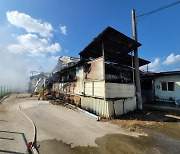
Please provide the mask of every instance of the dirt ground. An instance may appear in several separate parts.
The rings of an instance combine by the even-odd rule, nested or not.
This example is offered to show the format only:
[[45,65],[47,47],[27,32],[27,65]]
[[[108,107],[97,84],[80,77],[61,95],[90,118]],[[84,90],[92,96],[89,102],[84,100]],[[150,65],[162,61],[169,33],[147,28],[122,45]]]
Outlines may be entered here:
[[[120,116],[115,119],[109,121],[110,123],[118,125],[132,132],[139,132],[141,133],[145,132],[150,129],[150,130],[163,131],[167,132],[167,131],[175,136],[180,139],[180,135],[179,130],[178,132],[179,127],[174,127],[174,125],[176,125],[180,126],[180,112],[176,111],[168,111],[150,110],[145,108],[143,111],[137,111],[131,112],[125,115]],[[104,120],[102,121],[106,121],[108,120]]]

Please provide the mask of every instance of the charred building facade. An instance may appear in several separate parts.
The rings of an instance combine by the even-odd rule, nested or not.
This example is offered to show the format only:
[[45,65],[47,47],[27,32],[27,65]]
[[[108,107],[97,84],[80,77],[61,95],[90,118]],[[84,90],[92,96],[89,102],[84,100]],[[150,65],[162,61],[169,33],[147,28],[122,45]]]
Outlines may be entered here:
[[[102,117],[109,118],[118,116],[134,110],[137,108],[136,101],[136,90],[134,80],[134,65],[133,61],[134,57],[128,53],[142,45],[116,30],[108,26],[104,31],[97,36],[92,42],[79,53],[80,57],[80,61],[77,62],[73,65],[62,69],[55,74],[58,75],[58,82],[54,83],[52,88],[52,92],[58,97],[62,97],[69,100],[73,103],[82,108]],[[142,66],[150,62],[139,58],[139,65]]]

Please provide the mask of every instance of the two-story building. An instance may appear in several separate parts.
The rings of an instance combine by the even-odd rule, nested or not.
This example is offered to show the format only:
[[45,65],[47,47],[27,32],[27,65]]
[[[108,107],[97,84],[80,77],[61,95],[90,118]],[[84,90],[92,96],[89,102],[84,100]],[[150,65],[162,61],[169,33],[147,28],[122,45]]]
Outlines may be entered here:
[[[96,38],[79,53],[80,57],[80,61],[72,66],[67,67],[58,72],[59,76],[59,81],[53,84],[52,90],[56,95],[58,97],[62,97],[82,108],[102,117],[110,118],[111,117],[115,117],[124,114],[137,108],[136,101],[136,91],[134,79],[134,57],[130,54],[133,50],[142,45],[116,30],[108,26],[104,31],[99,34]],[[139,58],[139,65],[142,66],[150,62]]]

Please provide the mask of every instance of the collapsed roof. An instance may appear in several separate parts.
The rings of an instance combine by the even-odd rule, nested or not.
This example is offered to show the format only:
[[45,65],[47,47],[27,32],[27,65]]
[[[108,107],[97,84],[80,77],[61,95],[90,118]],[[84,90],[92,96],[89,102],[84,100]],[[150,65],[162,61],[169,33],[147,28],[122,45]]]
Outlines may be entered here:
[[[131,56],[127,53],[129,53],[141,45],[139,42],[135,41],[127,36],[118,31],[111,27],[108,27],[103,31],[95,38],[94,38],[92,42],[82,50],[79,54],[81,58],[82,59],[86,59],[97,58],[103,55],[102,52],[102,45],[104,45],[104,52],[105,60],[108,61],[114,62],[120,64],[131,66],[132,65],[131,60]],[[139,66],[142,66],[147,64],[151,62],[139,58]]]
[[80,59],[78,58],[72,57],[63,56],[59,57],[57,65],[55,67],[52,72],[53,73],[60,71],[65,68],[68,67],[72,66],[73,65],[74,65],[79,62]]

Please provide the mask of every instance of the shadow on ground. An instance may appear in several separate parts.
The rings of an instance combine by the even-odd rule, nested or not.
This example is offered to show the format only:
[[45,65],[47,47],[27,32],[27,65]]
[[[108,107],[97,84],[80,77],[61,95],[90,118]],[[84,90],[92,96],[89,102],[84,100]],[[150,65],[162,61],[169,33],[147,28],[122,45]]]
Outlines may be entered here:
[[[4,140],[5,141],[10,141],[8,142],[13,141],[15,141],[17,143],[19,142],[14,139],[15,138],[9,137],[1,137],[1,134],[8,136],[11,134],[20,135],[22,138],[26,146],[27,149],[28,147],[27,148],[28,143],[24,133],[19,132],[5,131],[0,131],[0,140],[2,144]],[[10,153],[15,154],[23,154],[23,153],[11,150],[10,146],[11,147],[12,146],[16,146],[11,144],[13,143],[9,143],[9,145],[5,145],[9,148],[8,149],[4,149],[4,146],[3,149],[0,147],[0,154],[2,152],[3,153],[7,153],[12,154]],[[20,144],[19,146],[21,146]]]
[[114,118],[116,119],[127,120],[135,120],[146,121],[163,122],[180,122],[180,111],[166,111],[155,109],[148,109],[146,108],[141,111],[136,111],[130,112],[124,115],[122,115],[118,117]]

